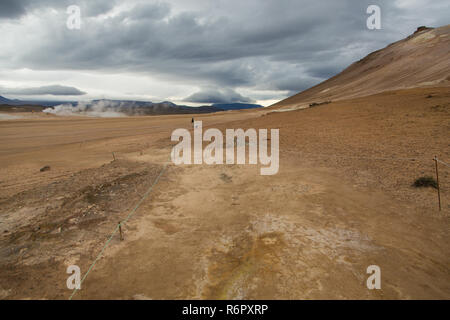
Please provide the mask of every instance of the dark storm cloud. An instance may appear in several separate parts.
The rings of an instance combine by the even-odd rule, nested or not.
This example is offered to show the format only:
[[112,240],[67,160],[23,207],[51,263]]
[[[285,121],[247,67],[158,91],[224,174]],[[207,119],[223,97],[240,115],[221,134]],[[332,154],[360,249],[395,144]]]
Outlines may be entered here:
[[22,15],[26,12],[25,6],[25,2],[27,2],[28,1],[12,0],[3,0],[1,1],[0,2],[0,19],[3,18],[9,18],[13,19]]
[[55,85],[48,86],[35,87],[23,88],[6,88],[0,87],[0,92],[3,94],[28,95],[43,95],[66,96],[74,96],[85,95],[86,93],[76,88],[67,86]]
[[251,103],[256,102],[248,97],[245,97],[231,89],[220,90],[218,89],[205,89],[196,93],[195,93],[188,97],[182,100],[189,102],[200,103]]
[[167,3],[149,3],[145,4],[141,3],[133,7],[134,8],[127,12],[123,16],[125,19],[128,18],[132,20],[136,20],[145,19],[143,20],[154,19],[159,20],[165,17],[169,14],[170,10],[170,5]]
[[[114,5],[114,1],[79,1],[82,11],[82,30],[69,30],[65,27],[66,13],[61,9],[56,17],[42,20],[40,27],[26,43],[17,42],[17,46],[24,49],[14,52],[14,57],[0,55],[0,67],[51,70],[95,70],[99,72],[128,72],[146,74],[168,81],[173,81],[199,87],[254,88],[262,90],[282,90],[289,92],[303,90],[339,72],[347,66],[365,55],[413,32],[418,25],[443,24],[447,18],[449,6],[444,5],[445,1],[413,1],[415,8],[402,0],[393,1],[381,0],[376,2],[382,9],[382,30],[371,31],[366,28],[366,10],[371,1],[331,0],[327,1],[283,0],[211,1],[208,8],[199,6],[190,10],[175,11],[176,3],[172,4],[163,1],[141,2],[122,9],[119,14],[101,18],[94,16],[109,11]],[[63,8],[77,1],[2,1],[5,15],[17,16],[40,7],[54,7]]]
[[95,16],[106,12],[113,8],[117,2],[117,0],[102,1],[76,0],[5,0],[0,0],[0,19],[16,19],[21,17],[27,13],[37,9],[45,9],[50,8],[61,9],[65,9],[70,5],[77,5],[82,8],[86,16]]
[[341,71],[343,70],[337,65],[333,64],[332,65],[324,63],[325,64],[319,64],[316,66],[312,66],[307,69],[308,73],[311,77],[313,77],[321,79],[325,78],[327,79],[335,75]]

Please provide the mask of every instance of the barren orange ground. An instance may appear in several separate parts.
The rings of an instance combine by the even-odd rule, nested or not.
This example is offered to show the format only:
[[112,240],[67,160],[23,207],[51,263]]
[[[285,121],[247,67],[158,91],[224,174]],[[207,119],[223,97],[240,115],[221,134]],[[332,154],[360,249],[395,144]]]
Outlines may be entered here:
[[[411,186],[417,177],[434,174],[433,156],[450,163],[450,93],[448,88],[429,88],[389,92],[367,97],[341,101],[303,110],[278,112],[269,109],[196,116],[206,127],[231,128],[280,128],[280,172],[274,176],[260,176],[257,166],[177,166],[169,165],[153,191],[124,227],[124,242],[115,236],[73,299],[184,299],[189,298],[242,299],[379,299],[450,299],[450,251],[449,246],[450,168],[440,165],[443,210],[438,212],[436,189],[416,189]],[[66,288],[66,266],[77,263],[85,274],[120,219],[124,219],[156,178],[167,161],[171,149],[170,134],[176,128],[189,127],[191,116],[136,117],[113,119],[63,118],[32,114],[27,118],[0,122],[0,299],[67,299],[72,292]],[[369,291],[366,286],[366,268],[373,264],[380,265],[382,274],[382,290]],[[38,170],[48,164],[52,169],[44,173]]]

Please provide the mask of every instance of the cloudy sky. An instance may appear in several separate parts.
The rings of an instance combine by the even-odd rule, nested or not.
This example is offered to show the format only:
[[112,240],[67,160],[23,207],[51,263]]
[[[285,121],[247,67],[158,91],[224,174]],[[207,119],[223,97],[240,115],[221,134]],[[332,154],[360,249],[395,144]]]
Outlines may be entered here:
[[[449,0],[319,0],[187,0],[163,1],[66,0],[0,0],[0,96],[30,100],[87,100],[101,98],[160,101],[166,100],[193,105],[223,102],[255,102],[268,105],[320,82],[339,72],[356,60],[410,34],[420,25],[438,27],[449,23],[450,5]],[[381,7],[381,30],[369,30],[366,26],[367,8],[371,3]],[[69,15],[66,10],[71,4],[80,7],[81,29],[68,29],[67,22]]]

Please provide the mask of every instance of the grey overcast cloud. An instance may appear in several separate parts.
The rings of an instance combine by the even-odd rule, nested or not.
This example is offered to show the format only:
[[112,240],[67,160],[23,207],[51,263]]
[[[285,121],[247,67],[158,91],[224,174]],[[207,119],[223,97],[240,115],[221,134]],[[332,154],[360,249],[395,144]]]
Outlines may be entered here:
[[[101,98],[159,101],[167,100],[193,105],[222,102],[256,102],[266,106],[327,79],[362,57],[410,34],[420,25],[435,27],[449,24],[450,4],[449,0],[397,0],[393,1],[337,0],[306,1],[300,0],[239,0],[120,1],[104,0],[97,1],[57,0],[0,0],[0,95],[10,98],[44,100],[87,100]],[[366,27],[367,7],[376,3],[381,9],[382,30],[370,30]],[[81,29],[69,29],[66,24],[69,15],[66,8],[71,5],[80,6]]]

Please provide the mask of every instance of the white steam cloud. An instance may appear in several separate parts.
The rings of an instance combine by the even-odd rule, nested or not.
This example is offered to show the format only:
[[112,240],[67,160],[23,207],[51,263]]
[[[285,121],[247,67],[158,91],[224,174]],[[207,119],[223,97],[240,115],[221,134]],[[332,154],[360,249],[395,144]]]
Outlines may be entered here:
[[47,108],[43,110],[43,112],[57,115],[62,116],[78,116],[101,117],[109,118],[120,117],[124,117],[127,115],[121,111],[127,107],[125,102],[120,102],[104,100],[98,100],[100,101],[84,102],[78,102],[76,106],[70,104],[66,104],[58,105],[52,108]]
[[67,103],[44,109],[43,112],[62,116],[78,116],[101,117],[118,117],[133,116],[150,115],[173,114],[185,114],[208,113],[222,111],[224,110],[210,106],[196,107],[180,106],[168,101],[156,103],[143,101],[133,101],[111,100],[104,99],[85,102],[79,102],[75,104]]

